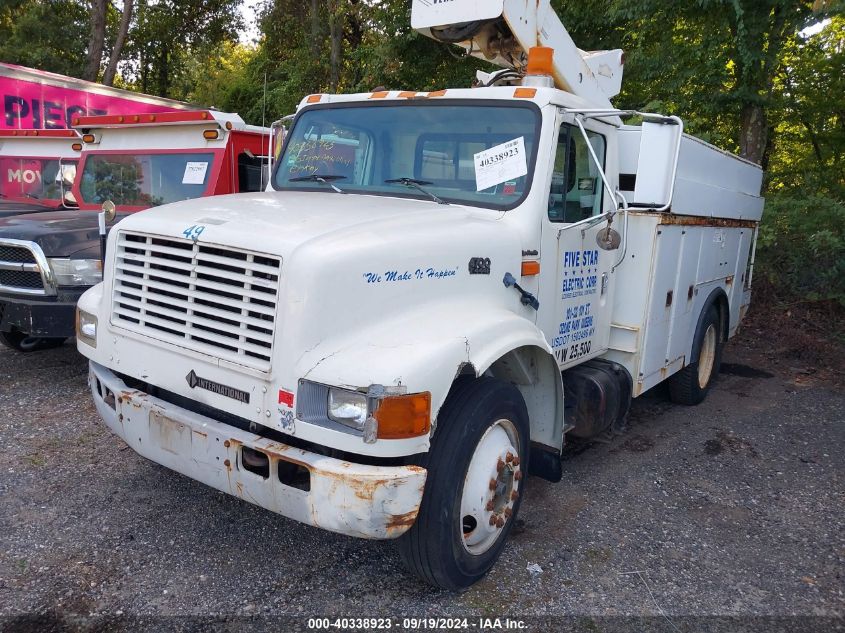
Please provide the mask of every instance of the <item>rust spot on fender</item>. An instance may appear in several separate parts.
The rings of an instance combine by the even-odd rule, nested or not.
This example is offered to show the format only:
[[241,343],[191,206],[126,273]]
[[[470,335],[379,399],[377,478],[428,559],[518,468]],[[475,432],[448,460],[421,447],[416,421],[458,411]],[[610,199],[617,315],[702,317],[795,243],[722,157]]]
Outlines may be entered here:
[[726,278],[725,283],[725,284],[729,286],[733,284],[734,278],[734,276],[730,276]]
[[396,532],[402,533],[411,527],[412,527],[417,517],[418,509],[415,509],[406,513],[397,515],[389,515],[385,526],[387,534],[390,535]]

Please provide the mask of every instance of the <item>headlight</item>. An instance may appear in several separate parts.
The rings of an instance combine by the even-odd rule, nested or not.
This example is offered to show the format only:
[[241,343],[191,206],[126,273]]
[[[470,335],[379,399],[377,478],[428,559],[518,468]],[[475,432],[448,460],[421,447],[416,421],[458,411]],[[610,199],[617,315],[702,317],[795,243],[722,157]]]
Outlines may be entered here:
[[358,430],[363,430],[368,417],[368,399],[366,394],[340,389],[330,388],[328,392],[328,417],[332,420]]
[[88,345],[96,348],[97,322],[97,316],[77,308],[76,331],[77,339],[83,341]]
[[57,285],[62,286],[92,286],[102,281],[102,262],[98,259],[79,259],[49,258],[48,261],[55,277]]

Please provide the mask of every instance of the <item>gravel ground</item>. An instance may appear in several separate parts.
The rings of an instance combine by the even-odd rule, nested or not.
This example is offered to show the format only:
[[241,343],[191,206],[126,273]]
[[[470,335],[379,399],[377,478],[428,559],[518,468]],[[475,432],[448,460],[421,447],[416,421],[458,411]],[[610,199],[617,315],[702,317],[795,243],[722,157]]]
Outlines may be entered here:
[[[203,486],[137,456],[99,422],[86,387],[86,364],[72,346],[25,356],[0,348],[0,440],[7,449],[0,485],[0,610],[7,631],[21,628],[21,614],[50,613],[53,622],[66,622],[74,616],[275,615],[332,615],[362,616],[447,615],[496,617],[567,616],[577,623],[596,616],[639,616],[673,631],[703,629],[702,620],[690,629],[688,616],[734,616],[736,626],[757,616],[817,616],[785,621],[812,627],[801,630],[832,630],[842,626],[845,606],[843,509],[845,505],[845,396],[840,382],[805,367],[794,367],[742,342],[728,345],[721,379],[705,403],[693,409],[671,405],[659,388],[634,402],[627,430],[601,442],[570,447],[561,484],[530,480],[522,510],[523,525],[490,575],[465,593],[454,594],[429,588],[407,575],[390,544],[352,539],[295,523]],[[608,630],[610,620],[589,620],[585,630]]]

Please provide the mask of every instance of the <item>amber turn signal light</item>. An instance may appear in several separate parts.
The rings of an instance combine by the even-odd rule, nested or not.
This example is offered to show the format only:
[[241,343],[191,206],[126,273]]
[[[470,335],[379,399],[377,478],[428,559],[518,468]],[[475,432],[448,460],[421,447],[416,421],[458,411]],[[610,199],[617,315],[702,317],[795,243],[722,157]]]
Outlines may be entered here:
[[95,143],[96,139],[94,135],[92,134],[84,134],[82,138],[83,142],[88,144]]
[[208,140],[214,140],[218,138],[220,133],[216,130],[204,130],[203,133],[204,138]]
[[431,405],[431,396],[429,392],[392,396],[386,397],[380,401],[379,405],[373,416],[378,421],[378,428],[377,435],[378,439],[403,439],[427,434],[430,429]]
[[535,261],[523,261],[521,265],[521,274],[523,277],[530,276],[535,276],[539,274],[540,270],[540,265],[539,261]]
[[81,151],[83,146],[82,145],[81,143],[73,143],[71,147],[73,151]]

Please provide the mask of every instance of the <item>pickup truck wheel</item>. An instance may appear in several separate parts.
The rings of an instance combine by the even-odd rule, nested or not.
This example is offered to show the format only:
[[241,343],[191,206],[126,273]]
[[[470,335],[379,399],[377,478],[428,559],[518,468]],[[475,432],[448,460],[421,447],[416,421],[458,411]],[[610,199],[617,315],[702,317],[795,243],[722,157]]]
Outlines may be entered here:
[[445,589],[460,590],[471,586],[491,569],[501,553],[520,506],[529,452],[529,428],[526,407],[519,391],[508,383],[487,377],[459,384],[453,391],[438,416],[438,427],[429,452],[424,460],[428,473],[423,499],[416,522],[408,532],[398,539],[400,553],[409,570],[428,583]]
[[694,340],[694,350],[697,350],[697,361],[689,364],[683,369],[672,376],[668,381],[670,397],[673,402],[686,405],[697,405],[704,400],[718,373],[720,368],[723,345],[718,311],[715,306],[711,306],[700,324]]
[[25,333],[19,332],[0,332],[0,341],[6,346],[21,352],[30,352],[40,350],[49,349],[61,346],[67,340],[66,337],[56,338],[50,338],[32,337]]

